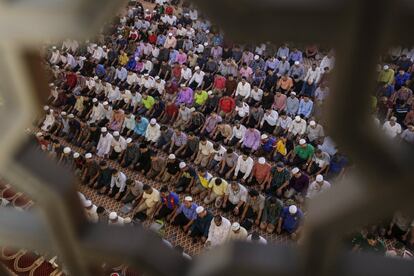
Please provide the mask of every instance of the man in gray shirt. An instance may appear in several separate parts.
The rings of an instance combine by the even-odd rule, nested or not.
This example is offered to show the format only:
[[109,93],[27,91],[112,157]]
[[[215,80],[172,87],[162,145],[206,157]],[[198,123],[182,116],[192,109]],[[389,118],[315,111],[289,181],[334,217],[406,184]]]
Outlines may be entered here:
[[232,148],[228,148],[226,152],[224,154],[219,166],[219,172],[220,176],[227,178],[229,178],[234,170],[236,166],[238,157],[239,157],[237,153],[234,152]]

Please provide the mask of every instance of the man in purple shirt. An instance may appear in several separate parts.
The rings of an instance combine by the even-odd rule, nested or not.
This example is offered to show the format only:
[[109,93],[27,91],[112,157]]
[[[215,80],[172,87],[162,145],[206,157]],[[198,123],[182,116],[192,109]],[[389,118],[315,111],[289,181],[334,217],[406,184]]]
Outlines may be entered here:
[[246,131],[244,136],[241,142],[242,142],[242,147],[243,149],[248,151],[253,152],[257,150],[260,144],[261,139],[261,135],[259,131],[257,129],[253,128],[248,128]]
[[[309,178],[305,173],[301,172],[299,168],[296,167],[292,169],[292,176],[288,184],[284,185],[287,186],[287,190],[285,191],[284,196],[287,198],[295,197],[296,201],[297,200],[301,202],[307,193],[308,188],[309,184]],[[282,189],[284,188],[282,185]]]
[[184,202],[180,206],[172,215],[170,219],[170,223],[181,226],[186,233],[197,218],[197,215],[196,210],[198,206],[197,204],[193,203],[193,201],[192,197],[188,196],[184,197]]
[[218,124],[218,123],[222,122],[222,118],[217,113],[213,112],[212,112],[210,116],[207,118],[201,131],[201,135],[202,134],[206,136],[211,135],[213,131]]
[[178,93],[177,97],[176,102],[177,105],[184,104],[191,106],[193,102],[193,90],[190,88],[185,86],[185,84],[181,84],[181,89]]

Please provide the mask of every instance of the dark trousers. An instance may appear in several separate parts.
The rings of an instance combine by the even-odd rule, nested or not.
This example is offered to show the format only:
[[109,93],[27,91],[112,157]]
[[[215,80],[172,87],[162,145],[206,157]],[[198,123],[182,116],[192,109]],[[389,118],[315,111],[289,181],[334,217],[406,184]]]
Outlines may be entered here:
[[179,214],[178,214],[172,224],[173,224],[173,225],[184,226],[189,223],[190,220],[182,213],[181,213]]
[[156,216],[154,217],[157,221],[158,220],[162,219],[166,217],[172,213],[173,209],[169,209],[166,205],[163,205]]

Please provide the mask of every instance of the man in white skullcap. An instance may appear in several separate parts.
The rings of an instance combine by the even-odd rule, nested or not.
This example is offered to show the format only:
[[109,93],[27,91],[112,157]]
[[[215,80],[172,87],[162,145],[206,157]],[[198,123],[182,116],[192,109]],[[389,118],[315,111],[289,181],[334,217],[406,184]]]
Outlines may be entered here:
[[97,208],[90,200],[86,200],[82,203],[84,204],[85,212],[86,215],[88,220],[94,223],[96,223],[99,221],[99,217],[97,212]]
[[124,225],[124,219],[122,217],[118,216],[119,215],[115,212],[111,212],[109,215],[109,219],[108,224],[111,225],[120,225],[120,226]]
[[331,185],[328,181],[324,180],[324,179],[323,175],[319,174],[318,174],[315,179],[309,186],[306,198],[312,198],[321,193],[327,190],[331,187]]
[[306,121],[299,116],[296,116],[295,118],[290,125],[289,130],[288,128],[289,137],[292,138],[298,135],[302,135],[305,134],[307,125]]
[[382,127],[384,131],[390,138],[394,138],[398,135],[401,134],[402,130],[401,125],[397,122],[397,118],[394,116],[392,116],[389,121],[386,121],[383,125],[383,127]]
[[291,205],[283,208],[281,215],[279,219],[277,229],[277,233],[279,234],[283,232],[287,232],[293,240],[296,240],[298,235],[300,231],[301,225],[302,225],[304,216],[301,210],[295,205]]
[[260,185],[264,185],[264,182],[270,177],[271,167],[269,163],[267,163],[265,158],[263,157],[259,157],[257,161],[255,162],[251,173],[249,178],[248,178],[247,182],[254,185],[258,184]]
[[113,137],[112,135],[108,133],[108,131],[106,127],[102,127],[101,130],[101,134],[97,147],[97,156],[102,157],[108,157],[109,153],[110,153]]
[[227,238],[228,241],[232,241],[236,240],[245,241],[247,238],[248,234],[247,230],[243,227],[237,222],[234,222],[231,227],[231,231],[229,231]]
[[209,211],[202,206],[198,206],[196,209],[197,217],[188,233],[191,238],[192,238],[193,242],[194,243],[198,241],[200,239],[203,244],[205,243],[208,237],[209,230],[213,216],[210,211]]
[[287,158],[289,158],[291,166],[296,166],[304,169],[308,167],[314,154],[315,150],[314,146],[313,146],[309,143],[307,143],[305,139],[300,139],[299,141],[299,145],[296,145],[293,150],[288,154]]
[[181,226],[185,232],[189,231],[191,226],[197,218],[197,213],[196,211],[199,206],[195,203],[193,202],[193,198],[190,196],[186,196],[183,202],[178,209],[176,209],[175,213],[174,211],[169,221],[171,224]]
[[211,248],[222,244],[226,241],[228,235],[231,227],[231,223],[230,222],[227,218],[223,217],[220,215],[216,215],[213,220],[212,220],[210,225],[208,237],[206,242],[205,245],[207,248]]
[[153,144],[155,144],[158,140],[161,135],[160,125],[158,124],[156,119],[154,118],[152,118],[146,130],[145,135],[145,140]]
[[105,116],[105,112],[103,104],[99,102],[97,98],[93,98],[92,100],[92,104],[93,104],[92,108],[89,112],[87,116],[89,119],[87,124],[96,123],[102,120]]
[[45,118],[41,126],[41,130],[46,132],[49,131],[55,122],[55,117],[54,112],[53,110],[48,107],[50,106],[46,106],[45,105],[44,110],[46,113]]
[[127,146],[126,139],[120,135],[121,134],[117,131],[114,131],[112,135],[113,135],[113,138],[111,142],[111,147],[109,155],[109,158],[112,160],[116,160],[120,158],[125,150]]

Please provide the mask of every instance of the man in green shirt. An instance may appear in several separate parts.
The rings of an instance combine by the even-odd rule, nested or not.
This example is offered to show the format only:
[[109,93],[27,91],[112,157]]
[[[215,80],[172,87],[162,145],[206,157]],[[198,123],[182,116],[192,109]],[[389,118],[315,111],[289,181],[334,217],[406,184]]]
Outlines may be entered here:
[[310,162],[315,150],[313,146],[311,144],[307,143],[305,139],[300,139],[299,141],[299,145],[295,146],[294,150],[289,153],[291,154],[290,161],[290,165],[294,167],[301,167],[302,169],[306,169]]
[[273,196],[281,196],[281,190],[280,193],[278,191],[281,186],[288,183],[290,179],[290,173],[283,162],[277,162],[276,167],[272,167],[270,175],[266,181],[265,181],[261,187],[261,191],[265,191],[266,195]]
[[155,99],[151,96],[146,93],[143,93],[142,98],[143,107],[137,112],[140,114],[144,114],[151,110],[153,107],[155,103]]
[[195,103],[195,107],[199,107],[204,105],[208,98],[208,93],[205,91],[200,89],[196,89],[196,93],[194,95]]

